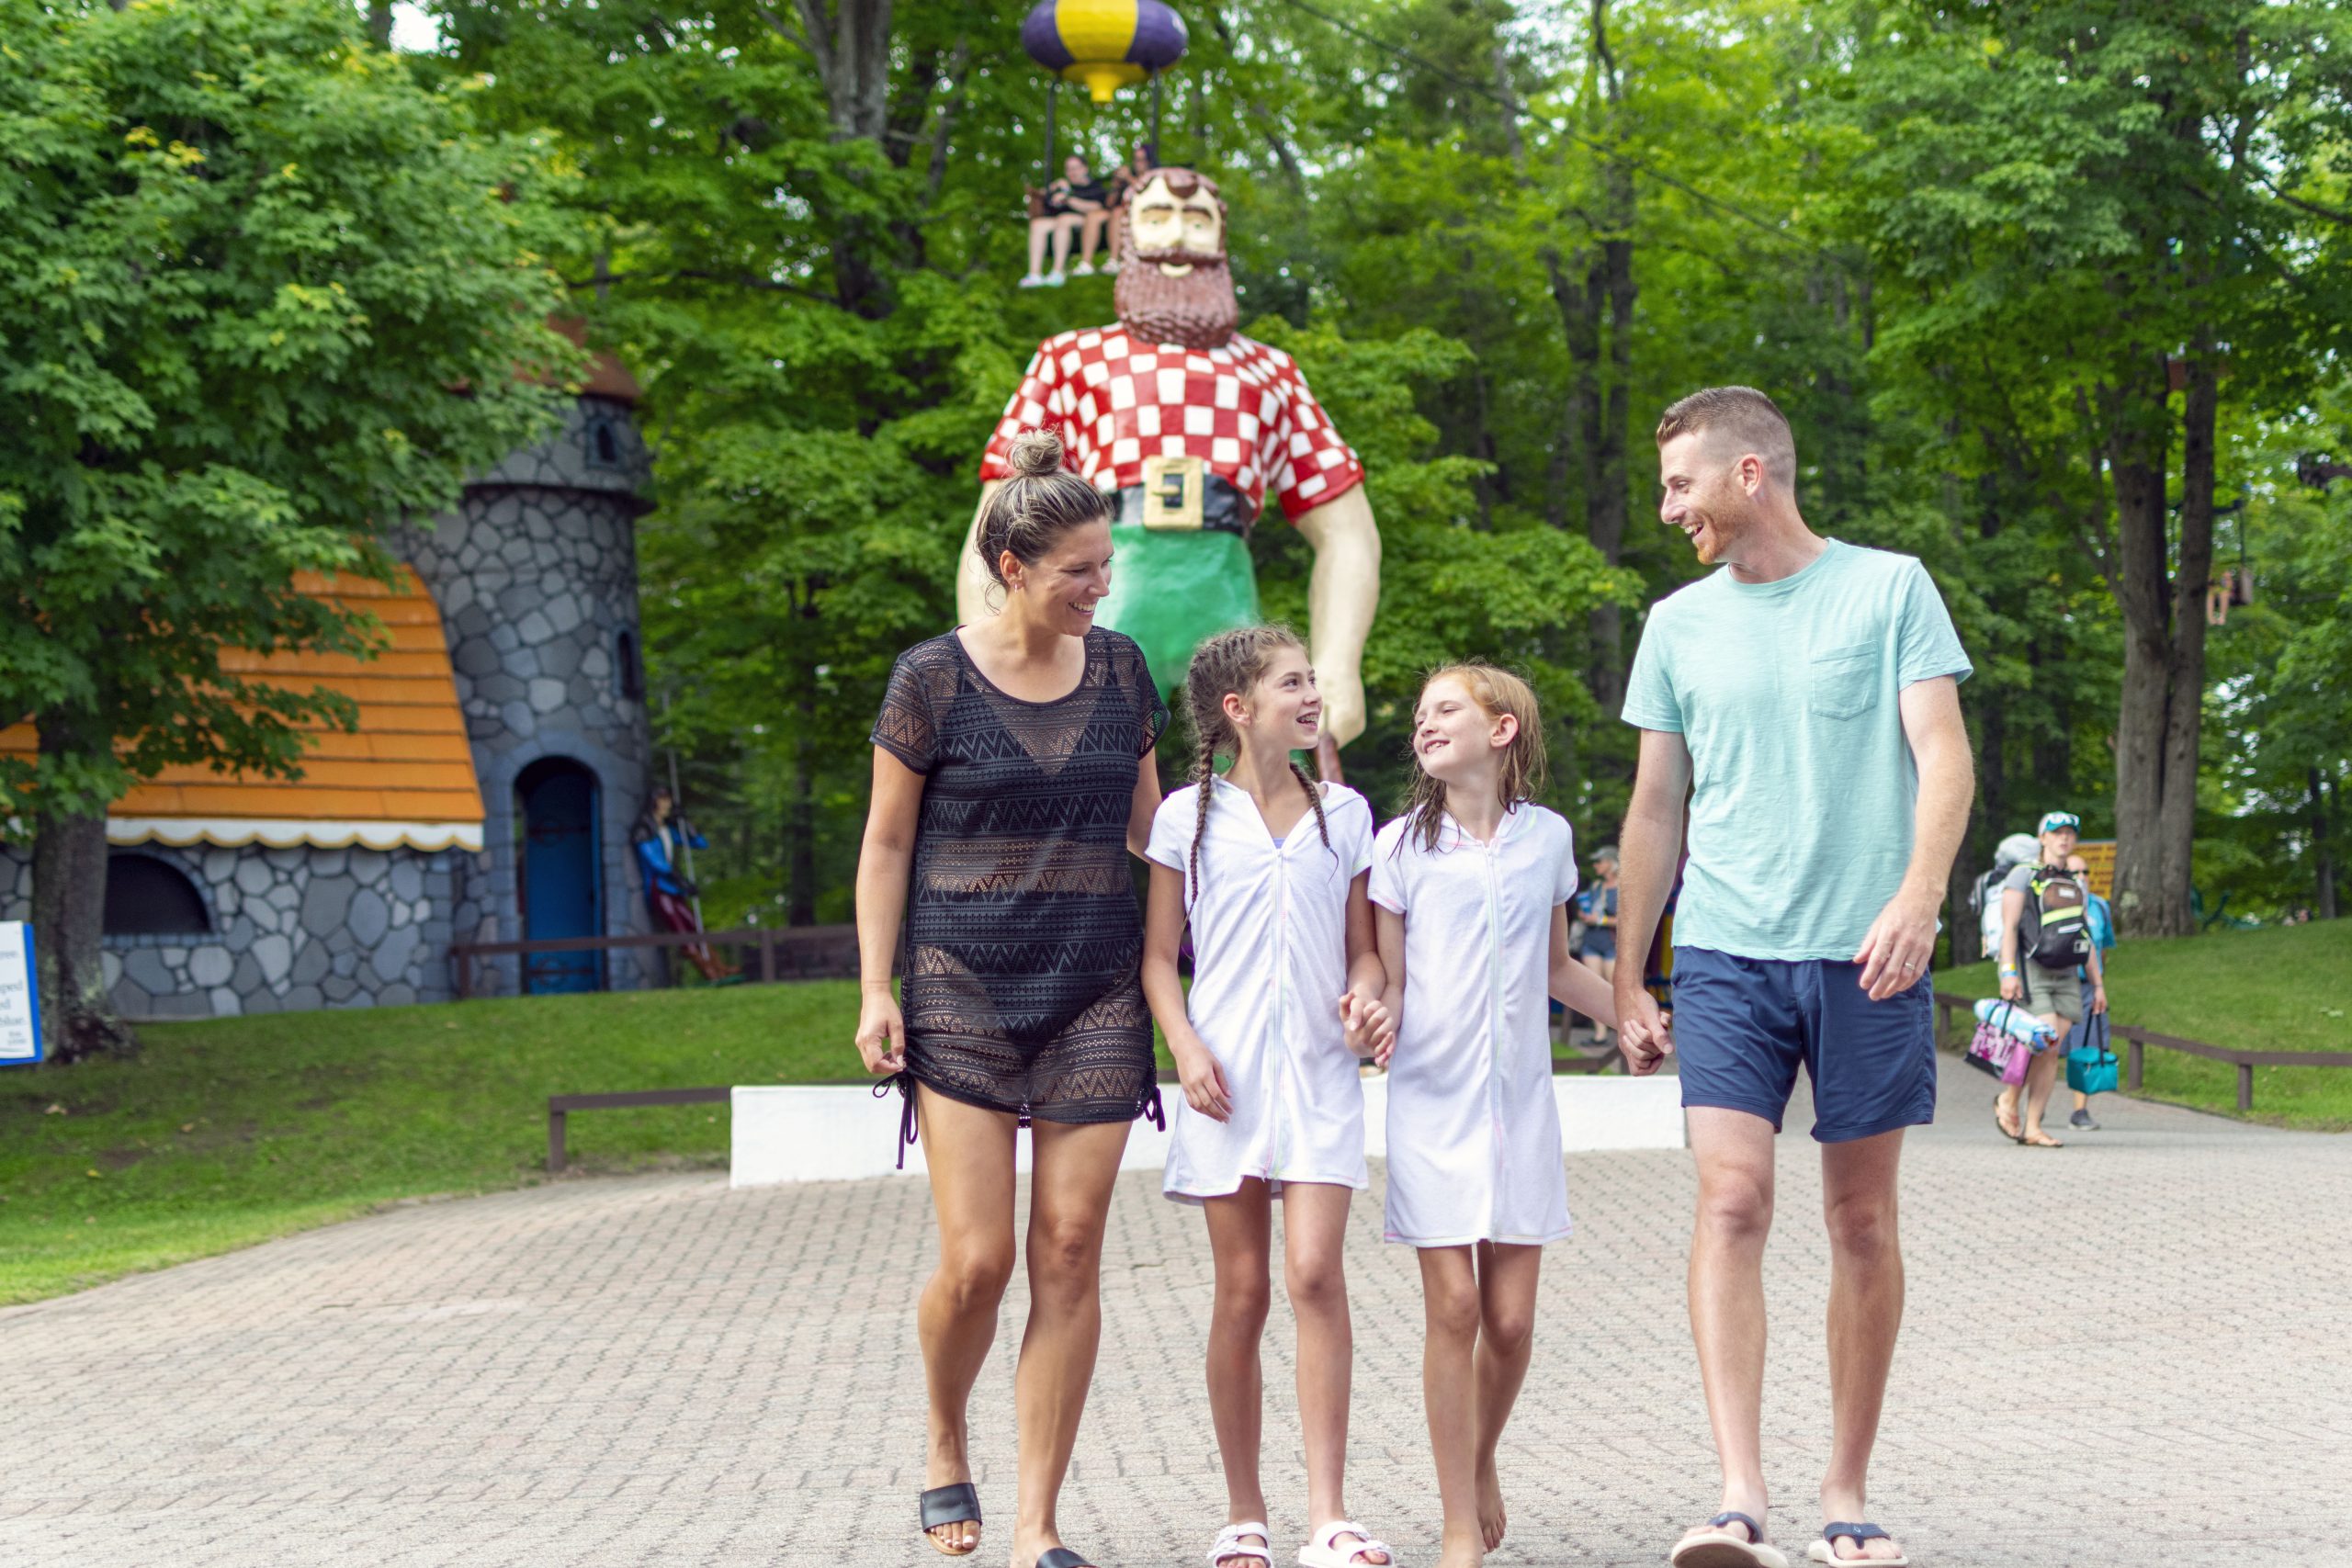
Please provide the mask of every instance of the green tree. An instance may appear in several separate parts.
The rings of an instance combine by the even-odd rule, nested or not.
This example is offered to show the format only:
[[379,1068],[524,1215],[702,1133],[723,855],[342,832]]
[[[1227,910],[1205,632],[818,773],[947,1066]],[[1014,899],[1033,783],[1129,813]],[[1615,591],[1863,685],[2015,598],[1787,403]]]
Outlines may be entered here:
[[[653,679],[674,694],[666,725],[726,880],[752,870],[773,877],[787,919],[842,918],[869,765],[865,736],[897,649],[951,624],[954,558],[977,491],[977,458],[1030,353],[1044,336],[1114,314],[1107,281],[1021,293],[1022,190],[1041,159],[1045,81],[1018,52],[1019,7],[709,5],[692,18],[646,4],[510,6],[483,2],[447,9],[450,64],[495,75],[486,96],[513,130],[547,130],[582,176],[567,192],[571,230],[553,243],[582,306],[641,375],[659,463],[661,506],[639,525]],[[1552,665],[1548,626],[1629,591],[1578,540],[1525,536],[1476,518],[1476,456],[1444,453],[1416,405],[1437,406],[1471,363],[1456,344],[1404,323],[1375,337],[1329,331],[1317,236],[1295,220],[1312,170],[1345,155],[1363,132],[1359,40],[1276,6],[1223,6],[1194,16],[1193,45],[1163,134],[1163,157],[1200,162],[1232,196],[1234,266],[1250,331],[1295,345],[1318,393],[1372,465],[1393,591],[1369,651],[1374,705],[1390,723],[1351,751],[1351,771],[1392,783],[1418,671],[1442,655],[1480,652],[1530,665],[1566,715],[1583,699],[1573,671]],[[1064,93],[1057,139],[1097,160],[1145,129],[1141,94],[1098,112]],[[1303,618],[1307,552],[1277,519],[1258,534],[1261,587],[1270,609]]]
[[2120,619],[2122,668],[2113,745],[2118,916],[2127,930],[2163,933],[2188,931],[2207,671],[2205,598],[2211,570],[2223,410],[2291,410],[2310,393],[2312,372],[2341,353],[2352,303],[2352,227],[2339,167],[2352,25],[2335,7],[2198,0],[2151,7],[2124,0],[2048,0],[1965,10],[1922,3],[1888,10],[1870,35],[1854,82],[1871,150],[1863,162],[1861,220],[1883,264],[1882,357],[1903,399],[1940,439],[1946,469],[2037,509],[2097,566]]
[[301,725],[354,718],[331,693],[290,691],[223,667],[222,649],[368,650],[372,624],[295,591],[297,571],[389,572],[375,526],[450,504],[465,474],[534,434],[573,357],[544,323],[555,295],[501,191],[515,177],[519,152],[469,141],[460,104],[366,41],[355,8],[333,0],[179,0],[129,8],[0,1],[0,423],[13,433],[0,467],[0,712],[34,718],[38,761],[0,766],[0,816],[31,822],[43,1010],[61,1059],[131,1043],[106,1001],[99,952],[107,805],[170,763],[299,776]]

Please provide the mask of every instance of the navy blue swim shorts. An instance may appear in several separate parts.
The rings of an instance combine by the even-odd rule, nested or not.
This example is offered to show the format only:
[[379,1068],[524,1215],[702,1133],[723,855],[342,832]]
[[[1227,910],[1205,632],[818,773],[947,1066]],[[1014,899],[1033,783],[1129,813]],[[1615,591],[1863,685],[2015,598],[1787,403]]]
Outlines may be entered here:
[[1862,965],[1849,962],[1755,960],[1702,948],[1677,947],[1673,973],[1673,1032],[1685,1107],[1718,1107],[1746,1111],[1769,1121],[1778,1133],[1802,1065],[1812,1081],[1815,1115],[1812,1134],[1818,1143],[1848,1142],[1932,1121],[1939,1078],[1933,1032],[1932,981],[1924,975],[1909,987],[1874,1003],[1857,983]]

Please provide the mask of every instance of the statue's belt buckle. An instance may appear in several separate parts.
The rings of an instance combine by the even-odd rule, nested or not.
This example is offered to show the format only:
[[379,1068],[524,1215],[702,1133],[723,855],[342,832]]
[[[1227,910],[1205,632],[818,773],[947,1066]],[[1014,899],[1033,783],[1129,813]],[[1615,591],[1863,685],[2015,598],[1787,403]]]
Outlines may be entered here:
[[1204,504],[1206,472],[1204,460],[1196,456],[1147,457],[1142,462],[1143,525],[1150,530],[1199,531],[1204,528]]

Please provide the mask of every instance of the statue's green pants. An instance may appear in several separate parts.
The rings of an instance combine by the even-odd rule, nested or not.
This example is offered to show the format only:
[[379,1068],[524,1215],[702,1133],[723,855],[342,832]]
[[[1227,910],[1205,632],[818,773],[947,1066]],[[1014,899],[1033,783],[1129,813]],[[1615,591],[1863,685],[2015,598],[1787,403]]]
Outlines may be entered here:
[[1109,594],[1097,606],[1094,624],[1125,633],[1138,644],[1163,697],[1172,699],[1182,688],[1193,651],[1206,637],[1261,620],[1254,570],[1246,538],[1228,532],[1156,530],[1135,525],[1114,525],[1111,530],[1114,557]]

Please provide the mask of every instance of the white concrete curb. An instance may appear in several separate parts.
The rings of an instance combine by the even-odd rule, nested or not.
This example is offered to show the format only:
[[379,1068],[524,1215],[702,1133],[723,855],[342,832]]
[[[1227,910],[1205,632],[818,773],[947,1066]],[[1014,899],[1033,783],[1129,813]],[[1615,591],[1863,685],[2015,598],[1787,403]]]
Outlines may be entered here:
[[[900,1101],[895,1092],[883,1100],[861,1086],[738,1086],[732,1090],[730,1186],[740,1188],[788,1182],[855,1179],[894,1173]],[[1560,1111],[1564,1153],[1685,1146],[1678,1080],[1672,1077],[1555,1077],[1552,1087]],[[1170,1134],[1139,1122],[1129,1135],[1122,1169],[1159,1169],[1165,1163]],[[1384,1157],[1386,1146],[1386,1081],[1376,1077],[1364,1082],[1368,1155]],[[919,1175],[927,1169],[920,1144],[906,1149],[905,1174]],[[1030,1141],[1023,1136],[1016,1144],[1016,1169],[1029,1169]],[[1172,1103],[1178,1091],[1168,1084],[1162,1093]]]

